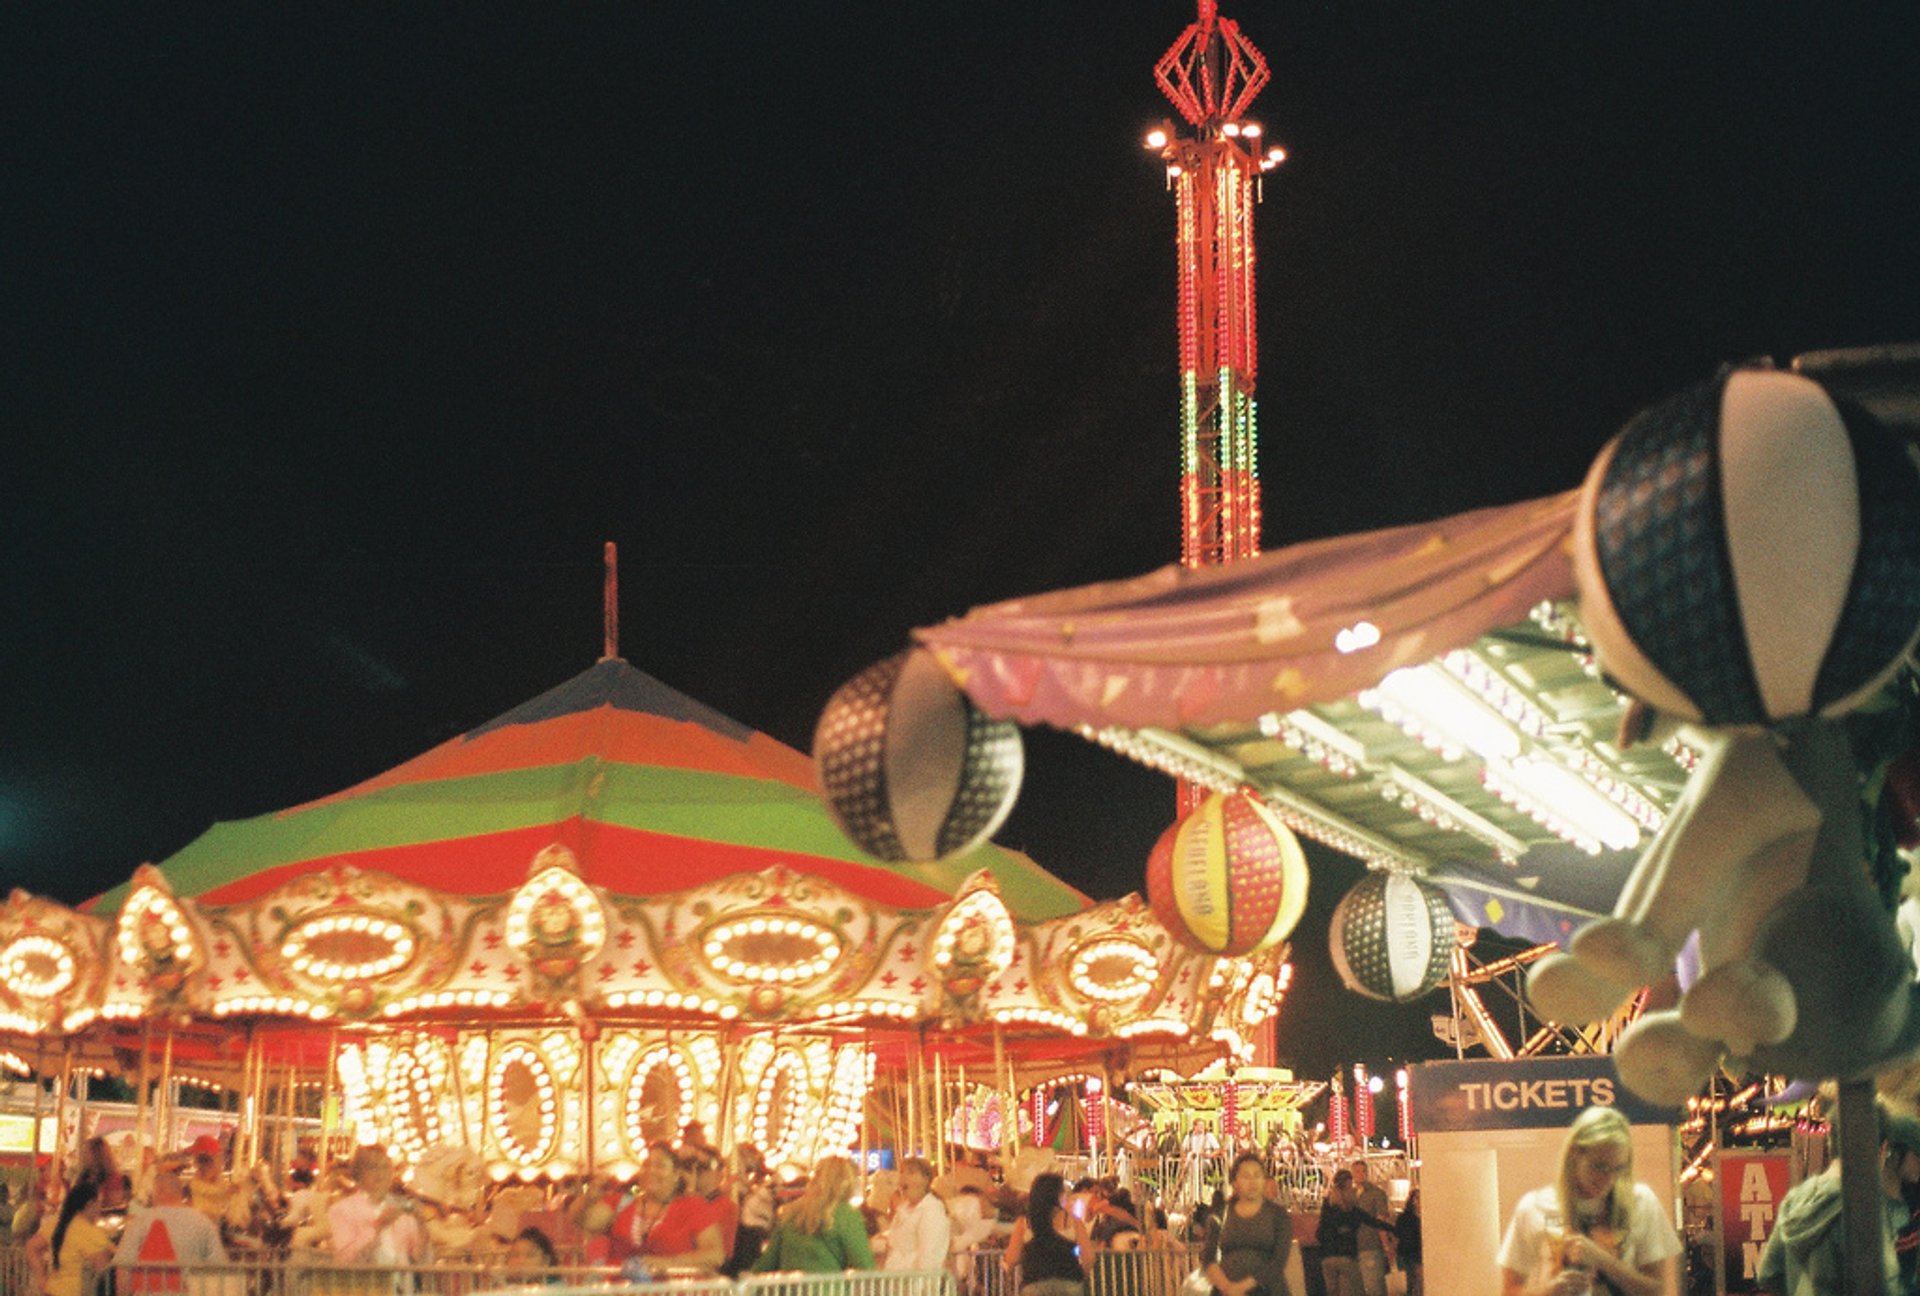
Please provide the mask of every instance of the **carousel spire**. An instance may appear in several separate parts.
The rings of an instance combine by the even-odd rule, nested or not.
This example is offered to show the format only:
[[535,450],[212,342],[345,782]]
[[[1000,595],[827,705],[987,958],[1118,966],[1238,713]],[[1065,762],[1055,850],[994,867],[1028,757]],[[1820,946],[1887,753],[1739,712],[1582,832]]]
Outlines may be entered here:
[[617,544],[611,540],[604,543],[603,620],[603,648],[602,661],[619,660],[618,591],[618,573]]

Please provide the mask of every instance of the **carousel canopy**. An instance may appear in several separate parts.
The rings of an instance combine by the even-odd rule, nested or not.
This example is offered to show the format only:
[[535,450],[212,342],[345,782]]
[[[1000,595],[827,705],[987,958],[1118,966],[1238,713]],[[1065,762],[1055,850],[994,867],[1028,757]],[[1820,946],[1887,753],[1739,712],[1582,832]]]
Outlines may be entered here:
[[[158,866],[174,895],[221,906],[250,902],[305,874],[337,865],[380,872],[419,886],[474,895],[502,894],[525,882],[529,860],[551,844],[571,850],[584,882],[627,896],[674,892],[779,865],[827,880],[875,904],[925,909],[948,901],[977,870],[989,872],[1011,914],[1031,921],[1086,909],[1089,899],[1018,853],[990,845],[936,863],[884,863],[862,853],[838,830],[821,804],[809,758],[612,658],[475,729],[354,787],[291,809],[217,825]],[[128,896],[131,882],[99,896],[87,909],[111,916]]]
[[[782,1084],[840,1112],[862,1088],[839,1071],[933,1053],[956,1065],[988,1066],[1011,1082],[1019,1062],[1121,1054],[1173,1064],[1241,1052],[1285,994],[1284,949],[1225,959],[1182,946],[1135,895],[1096,905],[1019,854],[987,845],[938,863],[883,864],[847,843],[820,802],[808,758],[689,699],[613,658],[520,707],[357,787],[283,812],[216,826],[177,854],[78,910],[15,891],[0,908],[0,1046],[133,1073],[164,1057],[220,1084],[259,1083],[264,1068],[334,1069],[377,1136],[398,1138],[393,1093],[466,1066],[473,1103],[495,1092],[498,1066],[571,1076],[594,1039],[594,1103],[645,1088],[663,1066],[692,1093],[725,1090],[744,1102]],[[555,1101],[575,1153],[501,1141],[505,1160],[524,1172],[608,1145],[586,1129],[586,1108]],[[739,1129],[754,1116],[707,1101]]]

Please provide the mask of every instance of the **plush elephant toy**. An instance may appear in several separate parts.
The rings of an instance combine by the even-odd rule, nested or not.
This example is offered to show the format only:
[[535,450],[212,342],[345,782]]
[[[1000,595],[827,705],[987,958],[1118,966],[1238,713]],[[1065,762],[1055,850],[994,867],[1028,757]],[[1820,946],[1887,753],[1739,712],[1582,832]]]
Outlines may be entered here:
[[1698,931],[1701,972],[1674,1009],[1642,1015],[1614,1050],[1624,1082],[1646,1098],[1675,1104],[1695,1093],[1728,1055],[1789,1075],[1850,1077],[1869,1073],[1920,1047],[1920,998],[1913,960],[1871,875],[1863,826],[1863,771],[1842,717],[1876,698],[1901,669],[1920,634],[1920,473],[1908,448],[1867,413],[1804,377],[1765,369],[1733,369],[1639,414],[1599,456],[1584,485],[1573,544],[1582,614],[1601,665],[1621,688],[1664,715],[1690,722],[1689,741],[1705,753],[1685,794],[1634,869],[1611,916],[1581,930],[1566,953],[1540,961],[1529,979],[1529,999],[1552,1020],[1593,1021],[1669,973],[1683,944]]

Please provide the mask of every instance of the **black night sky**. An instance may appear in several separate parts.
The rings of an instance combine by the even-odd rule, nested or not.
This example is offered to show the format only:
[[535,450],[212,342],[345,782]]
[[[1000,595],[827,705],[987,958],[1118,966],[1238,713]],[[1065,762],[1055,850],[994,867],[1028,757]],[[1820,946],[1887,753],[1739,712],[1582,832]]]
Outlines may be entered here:
[[[212,823],[307,801],[391,766],[585,669],[600,653],[600,543],[620,544],[625,657],[721,711],[802,749],[832,688],[924,625],[983,602],[1157,568],[1177,554],[1172,205],[1140,136],[1168,112],[1149,69],[1194,13],[1180,1],[648,3],[18,4],[0,19],[0,881],[76,902],[173,852]],[[1260,207],[1261,422],[1268,547],[1564,490],[1632,411],[1736,358],[1920,337],[1920,8],[1910,4],[1283,3],[1226,3],[1274,68],[1256,114],[1291,153]],[[1061,735],[1030,734],[1028,791],[1001,838],[1102,899],[1132,890],[1173,805],[1167,781]],[[1437,1053],[1425,1019],[1445,1004],[1380,1009],[1340,991],[1324,959],[1325,915],[1360,869],[1319,851],[1282,1058],[1318,1075],[1339,1061]]]

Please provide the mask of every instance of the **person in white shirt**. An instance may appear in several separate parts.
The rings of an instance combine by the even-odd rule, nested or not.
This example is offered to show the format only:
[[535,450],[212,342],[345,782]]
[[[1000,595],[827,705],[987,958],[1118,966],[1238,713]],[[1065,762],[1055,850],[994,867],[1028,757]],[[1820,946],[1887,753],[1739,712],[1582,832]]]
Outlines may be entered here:
[[887,1252],[883,1269],[890,1271],[940,1270],[948,1264],[950,1226],[946,1205],[930,1193],[933,1176],[931,1166],[923,1158],[909,1157],[901,1165],[899,1195],[887,1233]]
[[1557,1182],[1525,1194],[1517,1204],[1499,1251],[1503,1296],[1587,1296],[1589,1292],[1621,1296],[1677,1296],[1680,1239],[1650,1188],[1634,1181],[1631,1130],[1626,1118],[1611,1107],[1590,1107],[1574,1120],[1563,1145]]
[[180,1264],[225,1263],[228,1258],[215,1225],[187,1202],[180,1164],[166,1161],[155,1168],[151,1187],[152,1205],[134,1207],[114,1254],[113,1263],[120,1273],[119,1290],[123,1293],[151,1290],[178,1290],[181,1276],[171,1268]]

